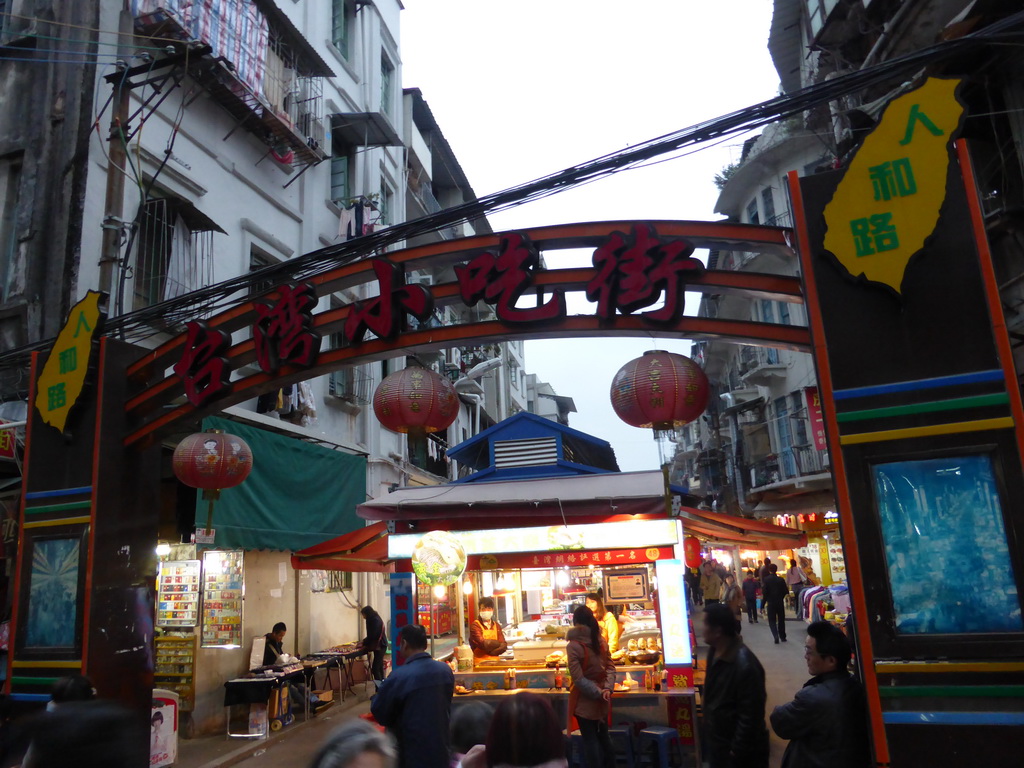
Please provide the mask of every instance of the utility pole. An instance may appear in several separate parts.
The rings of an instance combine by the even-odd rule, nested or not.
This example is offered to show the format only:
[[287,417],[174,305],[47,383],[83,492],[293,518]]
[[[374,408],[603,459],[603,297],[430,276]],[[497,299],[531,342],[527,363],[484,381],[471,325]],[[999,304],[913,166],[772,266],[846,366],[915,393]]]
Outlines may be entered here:
[[[121,245],[123,230],[123,206],[126,157],[127,153],[123,138],[129,113],[130,87],[126,87],[125,78],[119,78],[114,84],[113,109],[108,138],[109,149],[101,251],[99,263],[99,290],[109,298],[113,295],[115,267],[121,261]],[[128,0],[124,0],[118,23],[118,46],[119,66],[128,69],[134,25]]]

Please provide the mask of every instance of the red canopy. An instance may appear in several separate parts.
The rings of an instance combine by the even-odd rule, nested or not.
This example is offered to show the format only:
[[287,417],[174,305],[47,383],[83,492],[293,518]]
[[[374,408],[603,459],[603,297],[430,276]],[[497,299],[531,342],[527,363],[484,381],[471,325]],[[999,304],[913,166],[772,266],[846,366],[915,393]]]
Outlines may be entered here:
[[714,540],[729,544],[767,550],[792,549],[807,546],[807,536],[805,532],[764,521],[751,519],[684,506],[679,513],[683,523],[684,533],[693,533]]
[[337,570],[355,572],[376,572],[389,573],[395,570],[393,562],[388,562],[387,541],[388,530],[386,522],[378,522],[292,554],[291,560],[294,569],[320,570]]

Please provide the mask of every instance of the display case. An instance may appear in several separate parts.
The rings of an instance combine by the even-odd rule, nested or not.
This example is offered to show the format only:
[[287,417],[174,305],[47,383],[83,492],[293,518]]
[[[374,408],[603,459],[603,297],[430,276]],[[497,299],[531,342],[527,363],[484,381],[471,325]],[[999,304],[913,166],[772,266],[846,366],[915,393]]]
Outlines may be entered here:
[[167,628],[179,627],[188,628],[195,627],[199,619],[200,577],[201,569],[199,560],[161,561],[158,579],[158,601],[156,617],[157,626]]
[[420,605],[418,608],[418,623],[425,627],[428,633],[437,636],[448,634],[453,631],[452,610],[445,605],[437,605],[433,606],[433,616],[428,605]]
[[242,643],[243,569],[243,554],[242,550],[224,551],[209,551],[203,553],[202,647],[240,647]]
[[195,702],[195,666],[197,639],[194,634],[175,634],[155,637],[155,654],[154,687],[174,691],[180,697],[180,708],[182,712],[189,712],[193,710]]

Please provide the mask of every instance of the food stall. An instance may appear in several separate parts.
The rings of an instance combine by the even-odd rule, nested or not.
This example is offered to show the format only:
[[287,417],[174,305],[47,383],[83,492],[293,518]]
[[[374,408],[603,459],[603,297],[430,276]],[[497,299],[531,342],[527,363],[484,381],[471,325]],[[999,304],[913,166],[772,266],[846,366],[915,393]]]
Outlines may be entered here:
[[[665,516],[604,522],[449,531],[458,544],[450,552],[431,552],[428,556],[444,564],[460,555],[465,558],[466,569],[453,591],[464,598],[470,622],[479,596],[495,597],[509,649],[499,657],[476,658],[458,649],[435,654],[451,662],[456,670],[456,708],[471,700],[491,701],[524,689],[547,696],[561,718],[566,714],[569,684],[565,635],[572,625],[572,612],[593,591],[605,595],[606,608],[617,615],[621,629],[621,648],[614,656],[617,672],[613,704],[613,722],[623,726],[671,725],[679,731],[681,746],[695,762],[699,753],[694,727],[696,704],[692,678],[691,633],[682,583],[683,565],[675,556],[675,546],[682,540],[679,520]],[[388,537],[389,554],[399,572],[413,571],[413,558],[421,555],[422,533],[396,533]]]

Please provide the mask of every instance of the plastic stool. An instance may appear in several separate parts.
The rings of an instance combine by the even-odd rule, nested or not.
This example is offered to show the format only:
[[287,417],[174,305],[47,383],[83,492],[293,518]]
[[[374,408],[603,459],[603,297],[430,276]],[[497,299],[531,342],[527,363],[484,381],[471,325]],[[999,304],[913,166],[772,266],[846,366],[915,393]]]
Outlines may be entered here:
[[647,764],[661,768],[670,768],[673,762],[672,754],[679,758],[679,735],[676,729],[664,726],[652,726],[641,730],[639,739],[641,764]]
[[627,726],[619,726],[615,727],[609,727],[609,736],[613,745],[616,763],[623,762],[630,768],[635,768],[636,763],[635,760],[631,728]]

